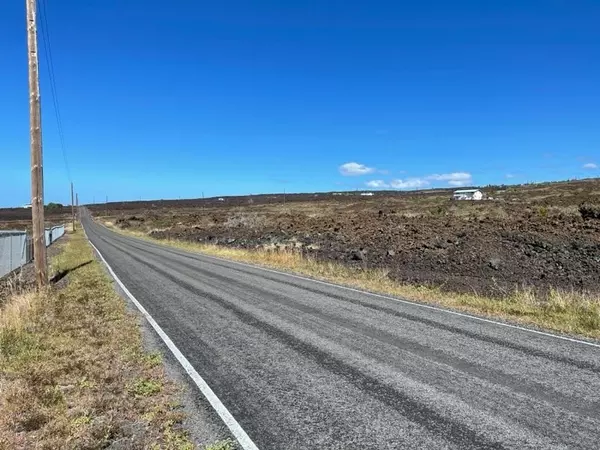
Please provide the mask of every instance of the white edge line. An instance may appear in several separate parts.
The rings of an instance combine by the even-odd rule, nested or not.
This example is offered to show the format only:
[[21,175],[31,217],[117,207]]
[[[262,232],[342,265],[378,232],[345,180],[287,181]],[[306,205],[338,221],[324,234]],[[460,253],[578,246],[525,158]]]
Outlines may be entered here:
[[[479,321],[528,332],[571,342],[590,346],[600,348],[600,344],[568,337],[511,324],[497,321],[434,306],[426,304],[384,295],[362,290],[342,285],[332,283],[295,274],[280,271],[256,265],[223,258],[210,255],[200,252],[189,252],[175,247],[171,247],[157,242],[154,244],[163,247],[176,249],[182,252],[187,253],[200,255],[207,258],[251,268],[265,271],[333,287],[343,289],[362,294],[394,301],[401,303],[446,313]],[[121,235],[127,238],[137,239],[131,236]],[[139,240],[142,242],[149,242],[144,240]]]
[[258,448],[202,377],[198,373],[169,337],[153,318],[132,294],[117,276],[111,267],[97,248],[89,239],[85,230],[82,226],[85,235],[88,241],[102,260],[111,275],[125,293],[134,304],[160,337],[209,402],[244,450],[258,450]]
[[433,310],[492,324],[524,331],[536,334],[600,348],[600,344],[595,343],[559,335],[497,321],[476,316],[430,305],[379,294],[329,282],[297,275],[255,265],[217,257],[199,252],[197,254],[220,261],[229,262],[243,266],[249,267],[299,279],[313,282],[362,294],[390,300],[410,305]]

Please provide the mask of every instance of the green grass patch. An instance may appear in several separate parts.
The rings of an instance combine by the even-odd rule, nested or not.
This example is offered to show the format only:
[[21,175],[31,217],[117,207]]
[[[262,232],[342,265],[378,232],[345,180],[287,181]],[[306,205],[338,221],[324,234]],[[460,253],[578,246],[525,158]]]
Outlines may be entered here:
[[229,439],[217,442],[206,447],[205,446],[205,450],[235,450],[236,448],[235,442]]
[[133,382],[129,387],[129,391],[133,394],[137,396],[150,396],[159,393],[162,389],[162,385],[159,381],[148,379],[138,379]]

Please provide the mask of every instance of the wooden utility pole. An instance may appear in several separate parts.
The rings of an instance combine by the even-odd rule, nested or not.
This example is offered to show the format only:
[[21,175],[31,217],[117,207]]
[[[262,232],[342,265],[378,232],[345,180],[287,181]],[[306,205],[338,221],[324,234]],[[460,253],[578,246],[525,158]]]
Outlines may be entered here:
[[75,210],[74,195],[73,184],[71,181],[71,202],[72,222],[72,228],[74,232],[76,229]]
[[41,108],[40,103],[37,34],[36,11],[36,0],[26,0],[28,59],[30,117],[30,145],[31,167],[31,193],[33,232],[34,258],[37,285],[39,290],[48,284],[48,278],[44,222],[43,164],[41,130]]

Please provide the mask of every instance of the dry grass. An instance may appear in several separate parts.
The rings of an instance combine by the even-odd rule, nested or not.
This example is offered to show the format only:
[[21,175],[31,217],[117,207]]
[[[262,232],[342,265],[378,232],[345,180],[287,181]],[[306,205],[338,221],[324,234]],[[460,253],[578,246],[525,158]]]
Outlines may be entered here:
[[20,333],[24,327],[25,319],[29,311],[31,311],[36,295],[30,292],[14,295],[2,310],[0,316],[0,330],[5,330],[10,329]]
[[61,256],[52,261],[53,271],[69,271],[60,284],[40,293],[29,292],[11,297],[0,311],[0,449],[26,448],[49,449],[97,449],[115,445],[119,448],[153,448],[190,449],[194,447],[180,427],[182,415],[176,403],[178,388],[166,379],[160,357],[143,351],[138,320],[127,311],[126,304],[114,291],[111,283],[98,263],[94,261],[92,252],[82,233],[71,234]]
[[[186,250],[296,273],[310,277],[356,288],[430,304],[440,305],[458,310],[485,316],[506,319],[523,324],[532,325],[562,333],[573,334],[594,338],[600,338],[600,298],[598,294],[552,290],[545,296],[528,289],[517,289],[507,293],[501,298],[491,298],[476,294],[451,293],[433,287],[404,284],[391,280],[386,270],[353,268],[338,263],[318,261],[293,250],[276,251],[236,249],[214,245],[176,241],[158,241],[164,244]],[[142,232],[116,230],[116,231],[157,242]]]

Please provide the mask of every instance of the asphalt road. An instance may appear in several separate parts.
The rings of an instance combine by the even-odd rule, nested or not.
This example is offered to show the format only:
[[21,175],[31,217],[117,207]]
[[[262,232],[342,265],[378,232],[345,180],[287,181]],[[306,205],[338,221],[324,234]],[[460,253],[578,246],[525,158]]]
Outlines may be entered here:
[[331,449],[552,448],[595,449],[600,447],[600,348],[423,307],[178,250],[117,234],[84,218],[85,231],[123,283],[165,331],[260,449]]

